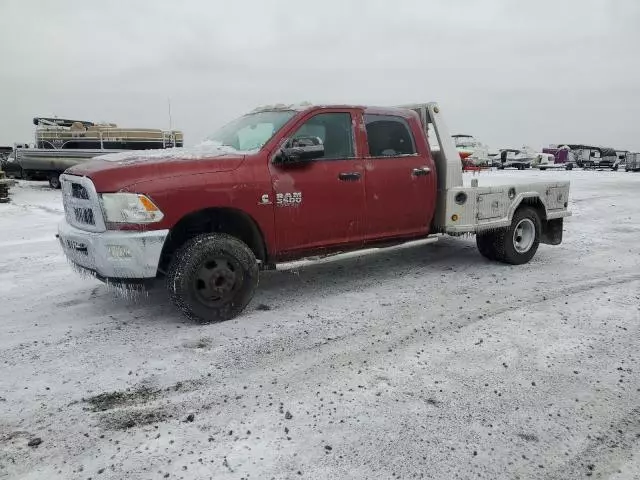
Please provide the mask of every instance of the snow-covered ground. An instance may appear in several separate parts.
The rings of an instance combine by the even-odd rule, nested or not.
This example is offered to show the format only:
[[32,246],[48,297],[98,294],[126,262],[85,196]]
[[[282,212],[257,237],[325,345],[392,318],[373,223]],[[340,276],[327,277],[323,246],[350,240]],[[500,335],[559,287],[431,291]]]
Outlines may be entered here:
[[[192,479],[501,478],[640,478],[640,174],[620,172],[511,172],[482,173],[479,184],[515,180],[571,179],[573,216],[566,221],[562,246],[541,246],[532,263],[517,268],[488,262],[477,253],[473,239],[444,239],[434,244],[407,246],[265,273],[257,295],[244,315],[233,321],[210,325],[189,324],[173,309],[161,288],[137,300],[121,298],[97,281],[78,276],[66,262],[55,239],[55,226],[62,216],[61,194],[38,182],[21,182],[12,189],[12,204],[0,204],[0,478],[43,479],[119,479],[176,478]],[[38,447],[26,445],[37,436],[42,442]]]

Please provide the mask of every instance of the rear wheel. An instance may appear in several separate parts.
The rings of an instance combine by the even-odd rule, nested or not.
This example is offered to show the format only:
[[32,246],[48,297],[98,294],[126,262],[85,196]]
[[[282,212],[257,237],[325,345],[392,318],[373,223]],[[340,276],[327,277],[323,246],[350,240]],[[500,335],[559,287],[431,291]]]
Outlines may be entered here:
[[258,267],[256,259],[250,248],[244,243],[231,235],[216,233],[200,235],[190,240],[176,252],[170,265],[166,281],[171,300],[190,319],[207,323],[230,319],[242,312],[252,298],[258,283]]
[[514,214],[511,225],[507,228],[494,231],[489,233],[477,235],[476,240],[480,253],[488,259],[515,265],[523,264],[529,262],[535,254],[539,245],[541,226],[541,220],[536,210],[530,207],[521,207]]
[[485,233],[480,233],[476,235],[476,241],[477,247],[480,253],[486,258],[493,261],[500,260],[496,257],[497,253],[493,246],[495,242],[495,232],[487,232]]

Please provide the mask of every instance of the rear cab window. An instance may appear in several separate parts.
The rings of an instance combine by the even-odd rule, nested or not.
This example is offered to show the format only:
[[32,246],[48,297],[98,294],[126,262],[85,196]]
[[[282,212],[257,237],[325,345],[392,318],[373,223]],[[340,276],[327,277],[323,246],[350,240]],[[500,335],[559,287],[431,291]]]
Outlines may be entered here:
[[368,148],[370,157],[393,157],[417,154],[416,143],[408,123],[405,118],[393,115],[369,114],[364,114],[364,120],[366,128]]

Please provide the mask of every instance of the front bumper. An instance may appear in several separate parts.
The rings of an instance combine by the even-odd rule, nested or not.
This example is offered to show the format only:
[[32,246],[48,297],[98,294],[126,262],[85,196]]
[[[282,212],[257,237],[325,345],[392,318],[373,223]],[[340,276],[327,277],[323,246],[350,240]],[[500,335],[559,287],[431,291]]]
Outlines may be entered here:
[[169,231],[165,230],[155,230],[139,232],[125,231],[107,231],[98,233],[81,230],[70,225],[65,220],[58,225],[58,236],[64,253],[71,262],[85,270],[89,270],[100,278],[118,280],[155,278],[163,246]]

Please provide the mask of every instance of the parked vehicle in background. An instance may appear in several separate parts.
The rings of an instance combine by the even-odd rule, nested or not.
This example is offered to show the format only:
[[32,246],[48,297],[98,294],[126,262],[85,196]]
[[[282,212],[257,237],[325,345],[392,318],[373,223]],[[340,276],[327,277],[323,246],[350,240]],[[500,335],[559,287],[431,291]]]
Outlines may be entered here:
[[629,152],[626,157],[625,171],[631,171],[635,172],[640,171],[640,153],[636,152],[633,153]]
[[547,153],[538,153],[534,158],[531,164],[531,168],[536,168],[542,171],[552,168],[564,168],[564,165],[555,165],[555,156],[551,154]]
[[7,177],[12,178],[22,178],[22,169],[19,164],[15,160],[15,148],[25,148],[28,146],[24,144],[17,144],[13,147],[0,147],[0,170],[4,171]]
[[4,166],[7,161],[9,156],[13,151],[13,147],[5,146],[0,146],[0,170],[4,170]]
[[569,148],[575,157],[576,165],[579,167],[587,169],[599,168],[614,169],[616,166],[618,161],[618,157],[615,150],[611,148],[576,144],[559,144],[568,148]]
[[571,151],[568,147],[561,147],[553,146],[544,148],[536,162],[535,166],[541,170],[563,168],[567,170],[573,169],[575,165],[575,158]]
[[0,163],[0,170],[4,171],[7,177],[12,178],[22,178],[22,170],[19,164],[15,160],[15,155],[12,150]]
[[526,146],[521,149],[500,149],[500,164],[499,169],[511,168],[515,168],[520,170],[531,167],[538,154],[532,149]]
[[464,134],[456,134],[452,136],[457,150],[464,165],[466,164],[474,166],[491,166],[491,161],[489,156],[488,147],[470,135]]
[[7,146],[0,146],[0,162],[1,162],[5,161],[9,154],[13,151],[13,147]]
[[[107,155],[73,167],[62,176],[65,219],[59,226],[59,239],[66,256],[77,267],[111,283],[138,281],[164,276],[171,299],[189,318],[213,322],[237,316],[251,300],[258,283],[258,269],[274,269],[277,263],[324,253],[390,245],[446,233],[454,236],[475,233],[479,252],[489,259],[512,264],[526,264],[534,255],[540,243],[558,244],[562,241],[563,218],[568,216],[569,182],[550,182],[488,186],[463,186],[460,156],[441,116],[439,105],[433,103],[391,108],[344,106],[275,106],[259,109],[228,124],[198,148]],[[428,144],[430,124],[435,132],[438,146]]]
[[35,148],[15,148],[15,160],[21,167],[25,178],[47,177],[52,188],[60,188],[59,176],[67,168],[102,154],[121,151],[179,147],[183,145],[183,133],[176,130],[165,131],[158,129],[120,128],[111,123],[99,123],[55,118],[35,117],[32,122],[36,125],[35,136]]
[[626,165],[627,155],[631,152],[619,150],[616,150],[617,161],[614,165],[613,170],[626,169]]

